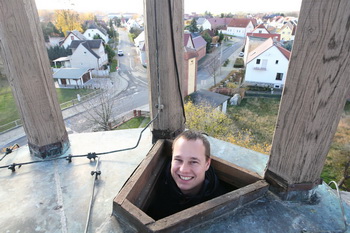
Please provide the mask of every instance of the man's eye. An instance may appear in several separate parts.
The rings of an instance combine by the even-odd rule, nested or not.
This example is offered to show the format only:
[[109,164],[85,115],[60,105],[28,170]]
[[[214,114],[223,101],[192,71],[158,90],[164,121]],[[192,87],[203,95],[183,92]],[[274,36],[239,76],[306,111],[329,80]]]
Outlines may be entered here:
[[192,161],[189,163],[193,164],[197,164],[199,162],[197,161]]

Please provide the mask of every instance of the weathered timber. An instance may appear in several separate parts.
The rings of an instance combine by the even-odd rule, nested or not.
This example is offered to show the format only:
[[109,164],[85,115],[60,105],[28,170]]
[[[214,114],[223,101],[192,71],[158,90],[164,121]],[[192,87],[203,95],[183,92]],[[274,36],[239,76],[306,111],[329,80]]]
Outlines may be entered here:
[[184,48],[183,41],[183,0],[171,0],[167,1],[161,0],[149,0],[144,1],[145,17],[146,22],[145,26],[146,40],[146,45],[148,60],[148,71],[150,107],[152,119],[159,111],[158,119],[153,122],[152,130],[154,143],[158,139],[172,139],[184,130],[184,114],[182,100],[182,81],[184,76],[183,65],[183,52]]
[[212,156],[212,160],[211,164],[214,168],[219,179],[229,184],[239,188],[246,186],[262,179],[264,179],[256,173],[252,172],[247,169],[237,166],[224,160],[214,156]]
[[11,87],[23,124],[24,129],[28,139],[28,143],[31,154],[43,158],[50,156],[57,156],[65,152],[69,146],[68,135],[66,131],[60,107],[59,107],[52,74],[37,11],[34,0],[12,0],[10,1],[0,1],[0,52],[4,62],[5,72]]
[[162,171],[165,167],[166,162],[169,162],[171,157],[171,150],[172,140],[158,140],[134,173],[127,182],[114,200],[113,207],[113,215],[119,219],[125,224],[129,225],[140,232],[179,232],[213,219],[226,213],[247,203],[257,199],[265,194],[269,186],[260,176],[236,165],[229,163],[212,155],[212,163],[220,180],[223,178],[231,185],[239,185],[237,189],[215,198],[156,221],[146,214],[149,202],[153,199],[156,190],[155,186]]
[[311,189],[318,184],[324,163],[343,110],[350,85],[349,75],[350,71],[350,2],[346,0],[304,0],[302,4],[298,26],[288,70],[288,74],[282,98],[272,146],[272,150],[265,177],[273,185],[282,191]]

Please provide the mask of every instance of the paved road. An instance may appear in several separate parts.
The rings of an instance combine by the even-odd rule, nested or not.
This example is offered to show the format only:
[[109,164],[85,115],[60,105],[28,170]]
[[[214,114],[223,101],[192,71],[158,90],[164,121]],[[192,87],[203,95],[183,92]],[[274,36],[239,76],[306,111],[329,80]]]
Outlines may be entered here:
[[236,58],[237,58],[243,47],[244,39],[240,38],[234,38],[226,42],[220,47],[216,49],[213,53],[208,54],[203,58],[199,61],[198,65],[197,80],[197,90],[203,89],[207,89],[214,85],[214,80],[213,75],[211,71],[207,69],[214,60],[218,58],[222,65],[228,58],[230,60],[229,64],[225,67],[220,66],[216,72],[216,84],[222,80],[234,69],[233,66]]

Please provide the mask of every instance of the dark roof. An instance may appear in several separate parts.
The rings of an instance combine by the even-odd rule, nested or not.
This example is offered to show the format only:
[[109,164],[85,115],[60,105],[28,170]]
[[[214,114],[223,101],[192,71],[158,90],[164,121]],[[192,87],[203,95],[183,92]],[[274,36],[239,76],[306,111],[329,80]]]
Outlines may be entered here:
[[193,43],[196,50],[201,49],[201,48],[206,46],[207,44],[207,43],[203,38],[202,36],[198,36],[198,37],[193,38]]
[[103,39],[97,39],[93,40],[73,40],[70,46],[71,49],[76,48],[81,44],[92,54],[97,58],[100,58],[100,56],[95,53],[92,49],[97,49],[101,46],[102,40]]
[[107,35],[107,31],[103,28],[96,25],[96,24],[92,24],[87,28],[90,29],[97,29],[98,30],[105,35]]
[[227,96],[212,92],[205,90],[199,90],[189,95],[191,100],[193,104],[197,105],[202,104],[208,104],[213,107],[215,108],[219,106],[231,97]]
[[70,48],[76,48],[78,47],[80,43],[86,42],[91,49],[96,49],[100,47],[102,42],[103,42],[102,39],[96,39],[92,40],[73,40],[71,43]]

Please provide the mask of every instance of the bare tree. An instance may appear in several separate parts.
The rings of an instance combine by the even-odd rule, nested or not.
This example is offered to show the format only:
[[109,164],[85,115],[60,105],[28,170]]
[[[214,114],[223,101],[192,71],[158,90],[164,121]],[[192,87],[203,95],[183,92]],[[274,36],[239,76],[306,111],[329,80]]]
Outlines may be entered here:
[[[117,105],[118,97],[115,93],[115,87],[119,85],[118,80],[113,80],[113,83],[110,79],[102,78],[98,78],[99,82],[104,81],[104,83],[97,87],[101,90],[100,94],[96,97],[87,101],[82,104],[86,111],[86,117],[89,122],[98,130],[102,130],[106,131],[110,130],[115,121],[115,116],[114,112]],[[96,88],[96,84],[95,85]]]
[[211,60],[206,64],[205,68],[209,75],[213,77],[214,83],[214,87],[217,84],[216,79],[218,71],[221,65],[220,57],[220,53],[218,52],[216,52],[211,58]]

